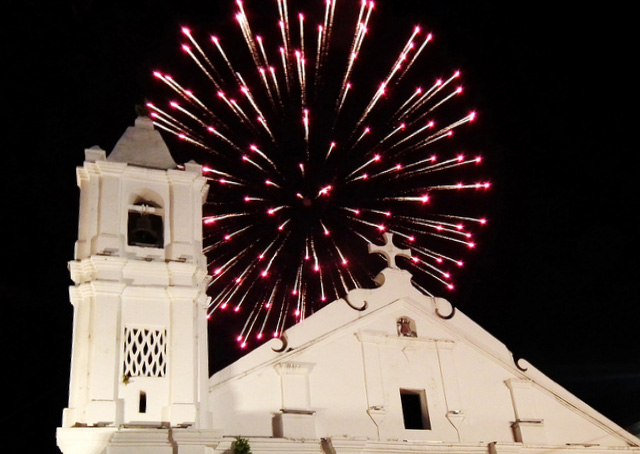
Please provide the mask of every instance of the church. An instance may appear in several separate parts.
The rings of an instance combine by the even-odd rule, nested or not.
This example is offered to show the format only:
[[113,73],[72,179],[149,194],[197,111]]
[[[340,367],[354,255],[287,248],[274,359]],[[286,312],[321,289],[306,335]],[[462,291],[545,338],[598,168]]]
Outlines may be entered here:
[[150,119],[139,116],[110,153],[96,147],[85,150],[85,164],[76,170],[80,197],[78,238],[69,268],[73,284],[69,292],[74,314],[69,400],[57,432],[57,444],[63,454],[216,454],[240,452],[237,440],[246,440],[253,454],[272,453],[506,453],[640,453],[640,440],[571,394],[523,359],[516,361],[506,346],[444,299],[425,296],[412,285],[410,273],[396,266],[396,256],[410,256],[412,251],[397,249],[390,234],[385,235],[385,244],[370,246],[369,253],[383,255],[387,263],[376,278],[376,288],[356,288],[209,378],[206,310],[208,277],[206,259],[202,251],[202,206],[209,189],[200,165],[191,162],[178,166]]

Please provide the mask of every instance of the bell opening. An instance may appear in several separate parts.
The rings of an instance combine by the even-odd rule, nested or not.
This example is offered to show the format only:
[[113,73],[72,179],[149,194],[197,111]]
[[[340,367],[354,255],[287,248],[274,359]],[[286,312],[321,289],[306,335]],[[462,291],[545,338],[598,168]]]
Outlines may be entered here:
[[143,212],[133,211],[129,212],[128,223],[128,244],[132,246],[162,248],[164,244],[163,229],[163,223],[162,216]]

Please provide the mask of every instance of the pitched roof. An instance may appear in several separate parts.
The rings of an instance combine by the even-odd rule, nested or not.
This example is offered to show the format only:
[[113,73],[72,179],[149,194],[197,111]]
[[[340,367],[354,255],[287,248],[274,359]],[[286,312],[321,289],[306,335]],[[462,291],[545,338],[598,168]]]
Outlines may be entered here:
[[226,382],[291,359],[306,350],[342,334],[349,329],[360,329],[360,325],[376,314],[382,315],[398,305],[411,308],[433,320],[440,320],[439,324],[454,337],[467,344],[499,364],[514,375],[533,382],[545,393],[587,418],[600,427],[622,439],[631,446],[640,446],[640,440],[595,410],[545,375],[525,360],[515,358],[505,345],[444,299],[425,296],[411,284],[411,274],[405,270],[386,268],[376,277],[377,289],[353,289],[342,299],[338,299],[285,331],[280,339],[272,339],[212,376],[209,381],[210,389]]
[[160,169],[173,169],[177,168],[177,164],[173,159],[166,144],[158,131],[154,129],[152,120],[147,117],[138,117],[135,121],[134,126],[128,128],[116,144],[113,150],[109,155],[107,159],[108,161],[125,163],[141,167]]

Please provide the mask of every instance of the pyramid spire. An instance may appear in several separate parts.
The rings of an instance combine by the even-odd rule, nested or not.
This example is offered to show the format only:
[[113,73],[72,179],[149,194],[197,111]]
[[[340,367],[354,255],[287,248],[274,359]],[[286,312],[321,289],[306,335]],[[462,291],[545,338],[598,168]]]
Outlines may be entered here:
[[137,166],[164,170],[177,168],[177,164],[173,159],[168,148],[159,132],[153,128],[153,122],[149,117],[143,116],[139,116],[135,121],[134,126],[128,128],[116,144],[113,150],[107,158],[108,161],[121,162]]

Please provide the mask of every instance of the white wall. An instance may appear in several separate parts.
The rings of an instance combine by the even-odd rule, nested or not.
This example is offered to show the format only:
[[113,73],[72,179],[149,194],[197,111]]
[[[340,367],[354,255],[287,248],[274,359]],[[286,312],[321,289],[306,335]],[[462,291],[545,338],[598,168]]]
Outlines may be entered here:
[[[210,402],[215,425],[226,433],[250,436],[273,436],[273,420],[282,408],[282,382],[277,369],[284,364],[307,364],[310,371],[308,377],[311,417],[317,437],[358,438],[373,440],[419,440],[457,443],[521,442],[542,445],[563,445],[567,443],[598,444],[602,446],[628,446],[629,435],[615,435],[622,430],[561,388],[529,365],[528,371],[518,370],[508,349],[459,311],[451,320],[444,320],[435,314],[436,300],[416,295],[392,302],[376,301],[373,292],[368,298],[369,308],[359,313],[347,308],[345,301],[338,300],[289,330],[289,345],[295,349],[287,353],[277,353],[272,350],[278,343],[272,340],[210,379]],[[431,430],[408,430],[404,428],[400,398],[400,388],[425,391]],[[415,320],[417,338],[398,337],[396,321],[401,315]],[[295,425],[286,436],[296,438]]]

